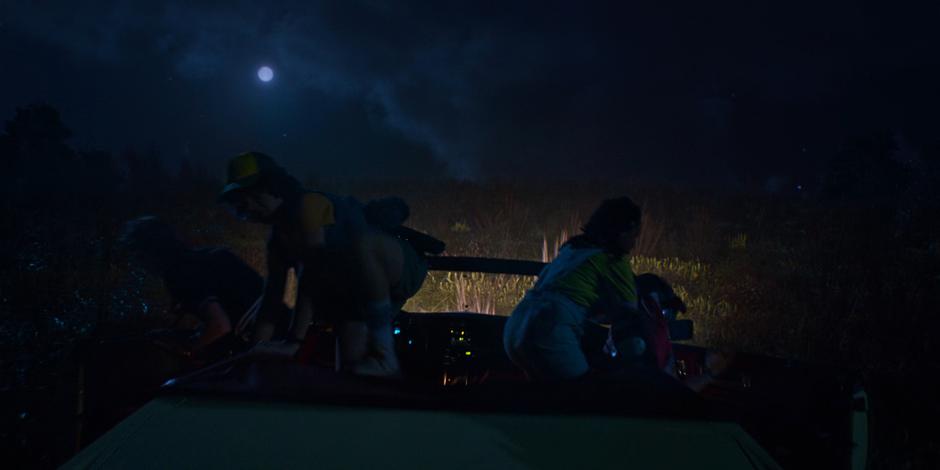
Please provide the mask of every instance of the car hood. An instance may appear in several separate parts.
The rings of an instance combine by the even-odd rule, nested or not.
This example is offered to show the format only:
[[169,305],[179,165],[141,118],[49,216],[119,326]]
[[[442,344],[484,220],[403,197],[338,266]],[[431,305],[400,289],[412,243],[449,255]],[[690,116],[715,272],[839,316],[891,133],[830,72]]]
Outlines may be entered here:
[[770,469],[780,467],[738,424],[723,422],[644,419],[617,416],[486,413],[244,401],[197,396],[177,395],[156,398],[73,458],[63,468],[379,468],[595,468],[617,466],[640,468],[681,468]]

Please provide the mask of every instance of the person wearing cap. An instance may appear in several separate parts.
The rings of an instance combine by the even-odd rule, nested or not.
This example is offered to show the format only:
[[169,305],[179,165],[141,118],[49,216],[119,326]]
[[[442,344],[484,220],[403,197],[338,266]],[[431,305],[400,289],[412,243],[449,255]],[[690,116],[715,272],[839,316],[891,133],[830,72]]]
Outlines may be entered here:
[[567,380],[582,377],[590,371],[589,361],[584,351],[585,331],[589,329],[588,321],[612,324],[615,328],[637,316],[638,302],[636,283],[628,256],[634,245],[640,229],[641,209],[627,197],[604,200],[582,229],[583,233],[567,240],[554,260],[542,270],[536,284],[513,311],[504,328],[504,347],[511,360],[535,380]]
[[181,240],[170,225],[153,216],[138,217],[126,223],[121,236],[121,243],[130,253],[137,264],[154,274],[161,277],[172,302],[176,325],[196,324],[201,332],[188,344],[184,345],[186,351],[198,356],[206,351],[215,350],[214,346],[225,343],[226,338],[236,340],[241,333],[239,326],[261,293],[263,282],[261,276],[238,257],[226,249],[214,247],[193,248]]
[[274,326],[284,298],[288,270],[293,268],[298,278],[297,300],[293,320],[282,351],[290,355],[297,350],[314,318],[330,321],[336,326],[339,357],[336,364],[342,369],[359,375],[394,376],[400,375],[391,328],[392,319],[408,298],[416,293],[427,273],[423,260],[407,242],[368,223],[362,204],[353,198],[307,190],[268,156],[259,152],[248,152],[235,157],[228,164],[227,183],[219,197],[243,220],[265,224],[271,228],[266,247],[267,278],[254,329],[253,341],[268,342],[274,338]]

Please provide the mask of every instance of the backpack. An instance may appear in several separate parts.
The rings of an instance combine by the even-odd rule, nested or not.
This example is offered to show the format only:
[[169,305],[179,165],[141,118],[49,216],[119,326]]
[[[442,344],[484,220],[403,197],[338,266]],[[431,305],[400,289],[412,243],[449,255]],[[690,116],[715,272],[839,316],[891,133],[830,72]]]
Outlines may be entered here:
[[369,224],[391,235],[408,242],[419,255],[439,255],[446,249],[446,243],[430,235],[418,231],[403,225],[410,215],[410,208],[402,198],[393,196],[372,200],[365,204],[362,210],[366,220]]

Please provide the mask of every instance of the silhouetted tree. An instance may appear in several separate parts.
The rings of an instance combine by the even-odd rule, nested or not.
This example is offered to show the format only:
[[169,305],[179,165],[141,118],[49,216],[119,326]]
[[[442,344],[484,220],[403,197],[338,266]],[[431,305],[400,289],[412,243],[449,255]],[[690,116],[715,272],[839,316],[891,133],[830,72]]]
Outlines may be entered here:
[[923,146],[920,152],[920,157],[924,164],[926,172],[936,177],[936,176],[940,175],[940,140],[936,140]]
[[168,173],[165,168],[159,154],[155,149],[151,149],[147,154],[140,154],[134,149],[128,149],[123,152],[121,159],[125,170],[125,191],[130,199],[142,205],[142,209],[148,209],[154,203],[161,200],[173,188],[173,180]]
[[915,246],[928,248],[936,254],[940,254],[940,191],[936,188],[940,188],[940,140],[922,146],[910,177],[910,181],[898,209],[899,231],[910,239]]
[[74,154],[66,143],[71,136],[71,132],[61,121],[59,113],[55,108],[44,104],[39,104],[21,108],[17,108],[13,119],[5,123],[5,137],[12,153],[6,156],[16,159],[24,160],[32,155],[38,158],[69,158]]
[[187,159],[183,159],[180,163],[179,172],[178,170],[176,181],[177,186],[185,190],[194,190],[213,183],[205,166],[199,163],[194,163]]
[[177,176],[177,180],[181,183],[192,181],[195,177],[195,170],[191,164],[188,159],[183,159],[180,163],[179,170]]
[[0,157],[4,166],[12,176],[12,180],[2,186],[10,193],[31,193],[35,190],[62,189],[69,187],[69,177],[76,168],[75,153],[66,142],[71,136],[71,132],[62,122],[58,111],[49,105],[39,104],[16,109],[14,117],[5,123],[5,132],[0,141]]
[[85,151],[79,153],[80,172],[78,176],[83,183],[83,193],[95,199],[114,197],[118,190],[122,181],[122,177],[110,153],[103,151]]

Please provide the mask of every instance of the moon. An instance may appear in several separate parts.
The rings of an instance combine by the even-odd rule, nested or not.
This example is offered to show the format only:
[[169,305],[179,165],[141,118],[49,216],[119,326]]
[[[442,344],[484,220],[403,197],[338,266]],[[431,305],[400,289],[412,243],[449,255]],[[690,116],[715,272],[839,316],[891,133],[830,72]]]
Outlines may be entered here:
[[262,66],[262,67],[258,69],[257,74],[259,79],[263,82],[270,82],[274,77],[274,72],[270,67],[266,66]]

